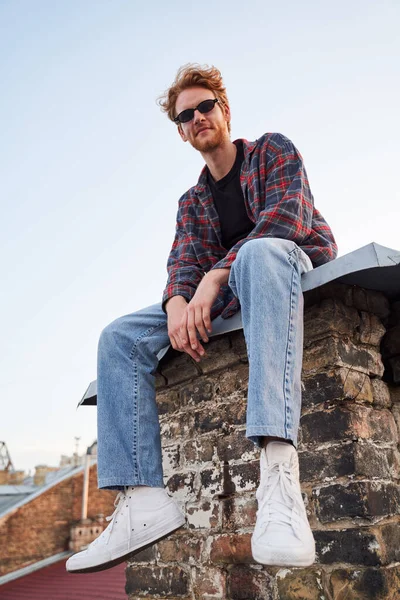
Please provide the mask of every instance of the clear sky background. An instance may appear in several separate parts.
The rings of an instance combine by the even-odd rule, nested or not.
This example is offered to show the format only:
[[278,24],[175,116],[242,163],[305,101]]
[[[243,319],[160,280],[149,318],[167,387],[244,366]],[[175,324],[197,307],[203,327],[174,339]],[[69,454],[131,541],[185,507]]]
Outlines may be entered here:
[[179,138],[175,127],[157,107],[156,98],[171,84],[178,68],[189,61],[216,65],[223,74],[232,111],[232,137],[253,140],[268,131],[279,131],[294,141],[304,158],[317,207],[332,227],[342,255],[373,241],[400,250],[399,133],[400,4],[397,0],[277,1],[257,0],[248,2],[207,0],[197,3],[124,0],[0,0],[0,200],[1,204],[0,381],[0,440],[7,443],[16,468],[28,470],[39,464],[57,465],[61,454],[74,452],[74,437],[79,436],[81,453],[96,437],[96,408],[75,406],[96,374],[97,341],[102,328],[115,318],[159,301],[166,281],[166,261],[173,238],[178,198],[196,182],[203,163],[200,154]]

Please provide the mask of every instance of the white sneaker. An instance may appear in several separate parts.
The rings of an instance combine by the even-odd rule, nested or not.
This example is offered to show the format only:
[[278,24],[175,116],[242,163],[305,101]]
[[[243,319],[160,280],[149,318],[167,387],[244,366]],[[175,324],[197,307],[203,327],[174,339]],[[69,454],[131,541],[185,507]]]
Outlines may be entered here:
[[185,523],[185,519],[175,501],[169,497],[164,489],[144,486],[130,487],[118,494],[115,503],[116,508],[113,514],[106,519],[111,522],[100,536],[89,545],[87,549],[70,557],[66,564],[67,571],[74,573],[80,573],[93,572],[107,569],[125,560],[130,556],[140,551],[173,532]]
[[304,567],[312,565],[315,559],[315,543],[307,517],[305,508],[300,489],[298,458],[296,450],[289,442],[269,442],[261,452],[260,462],[261,472],[260,485],[256,494],[258,505],[257,519],[254,532],[251,540],[253,557],[259,563],[272,566],[299,566]]

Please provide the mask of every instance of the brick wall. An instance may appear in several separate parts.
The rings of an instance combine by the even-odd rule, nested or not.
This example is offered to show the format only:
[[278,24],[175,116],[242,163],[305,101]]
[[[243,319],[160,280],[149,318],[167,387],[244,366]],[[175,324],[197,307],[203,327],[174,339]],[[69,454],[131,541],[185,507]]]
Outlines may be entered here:
[[[284,569],[264,567],[253,562],[250,550],[250,539],[255,521],[256,507],[255,494],[259,478],[258,452],[244,436],[248,369],[245,345],[242,330],[212,340],[208,345],[208,357],[197,364],[184,354],[172,353],[161,363],[157,381],[166,485],[186,512],[188,523],[185,528],[140,554],[127,567],[127,589],[131,600],[146,597],[162,598],[254,600],[329,600],[400,599],[400,497],[399,474],[400,389],[398,372],[400,312],[398,302],[391,306],[382,294],[348,286],[331,284],[306,295],[305,342],[303,368],[303,404],[299,450],[303,494],[317,546],[317,563],[308,569]],[[386,372],[380,349],[382,344]]]
[[[71,524],[75,523],[81,519],[83,472],[61,482],[0,520],[0,576],[61,552],[68,550],[68,545]],[[95,465],[90,468],[88,511],[88,517],[94,519],[98,514],[108,515],[113,512],[116,492],[97,489],[97,470]]]

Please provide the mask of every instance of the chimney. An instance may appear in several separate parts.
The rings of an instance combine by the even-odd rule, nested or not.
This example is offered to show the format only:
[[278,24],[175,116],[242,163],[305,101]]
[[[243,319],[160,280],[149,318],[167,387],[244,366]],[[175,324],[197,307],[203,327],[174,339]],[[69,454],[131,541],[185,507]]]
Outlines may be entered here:
[[90,464],[91,460],[91,447],[88,447],[85,457],[84,472],[83,488],[82,501],[82,509],[81,518],[84,522],[87,518],[88,499],[89,485]]

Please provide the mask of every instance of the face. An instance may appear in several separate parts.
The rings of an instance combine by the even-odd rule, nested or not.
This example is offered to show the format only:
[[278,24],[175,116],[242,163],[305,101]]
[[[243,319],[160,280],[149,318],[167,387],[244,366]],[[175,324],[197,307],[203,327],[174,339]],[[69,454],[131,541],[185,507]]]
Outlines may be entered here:
[[[201,152],[209,152],[217,148],[224,142],[229,140],[228,123],[230,119],[230,114],[229,107],[224,106],[219,101],[209,113],[202,114],[196,109],[193,119],[187,123],[179,124],[178,130],[183,141],[189,141],[192,146]],[[188,108],[194,108],[200,104],[203,100],[215,98],[213,92],[207,89],[200,87],[193,87],[185,90],[180,93],[177,99],[175,109],[176,115]]]

